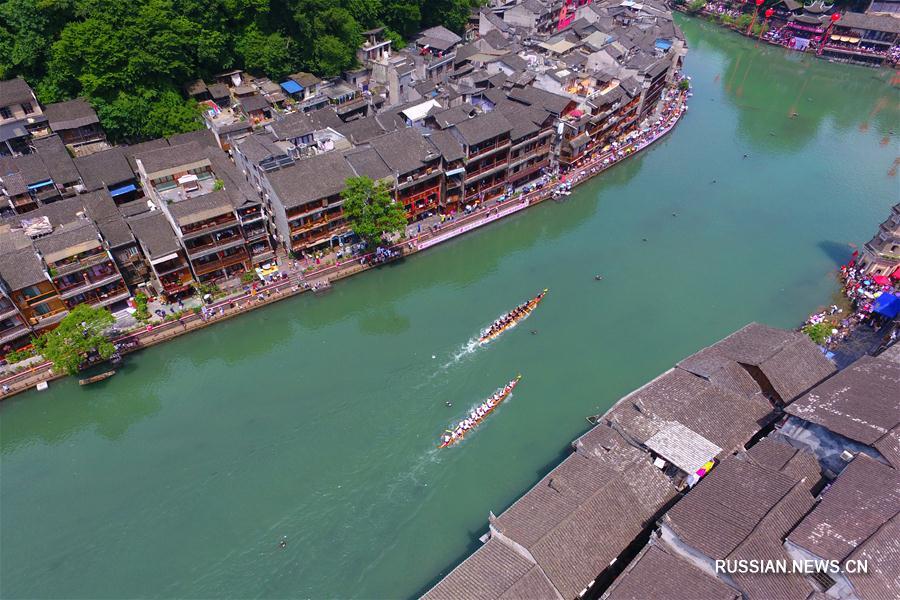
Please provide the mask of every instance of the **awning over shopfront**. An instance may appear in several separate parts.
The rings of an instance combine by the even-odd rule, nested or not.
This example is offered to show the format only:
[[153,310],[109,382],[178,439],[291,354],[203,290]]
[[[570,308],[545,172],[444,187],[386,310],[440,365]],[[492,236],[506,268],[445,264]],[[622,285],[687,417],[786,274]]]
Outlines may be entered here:
[[873,311],[876,313],[891,319],[895,318],[900,312],[900,297],[888,293],[884,293],[875,300],[873,307]]

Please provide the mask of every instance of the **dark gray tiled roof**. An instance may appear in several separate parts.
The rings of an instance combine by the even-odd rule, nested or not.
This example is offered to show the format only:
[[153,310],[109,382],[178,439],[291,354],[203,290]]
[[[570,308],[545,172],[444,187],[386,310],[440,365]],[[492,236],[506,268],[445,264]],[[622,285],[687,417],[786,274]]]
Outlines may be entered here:
[[359,144],[367,142],[372,139],[385,133],[384,129],[374,117],[368,117],[348,122],[335,129],[354,144]]
[[900,20],[894,16],[884,15],[872,15],[853,12],[848,11],[843,14],[841,20],[836,24],[840,26],[884,32],[896,34],[900,33]]
[[12,79],[0,81],[0,106],[8,106],[14,104],[20,104],[34,101],[31,88],[24,79],[17,77]]
[[239,99],[239,102],[243,110],[248,114],[255,111],[264,110],[270,108],[271,106],[267,99],[263,96],[259,94],[252,94],[254,95],[244,97]]
[[11,158],[0,158],[6,166],[3,170],[7,173],[18,172],[26,185],[33,184],[51,179],[51,175],[44,162],[38,154],[31,153]]
[[130,217],[145,213],[150,211],[150,208],[147,203],[147,199],[138,199],[118,205],[119,211],[126,217]]
[[401,176],[421,168],[439,156],[434,147],[427,143],[424,137],[415,128],[406,128],[380,136],[371,140],[370,144],[378,153],[387,165],[397,174]]
[[470,103],[466,103],[432,114],[432,115],[438,126],[444,129],[462,122],[474,117],[478,113]]
[[454,136],[448,131],[436,130],[431,132],[428,138],[438,151],[443,157],[445,161],[450,162],[463,159],[465,154],[461,146]]
[[31,247],[0,253],[0,274],[13,292],[48,280],[42,263]]
[[505,117],[498,111],[492,111],[454,125],[456,130],[467,145],[472,146],[509,132],[514,128]]
[[[789,541],[823,559],[842,561],[847,558],[866,541],[900,513],[900,472],[861,453],[856,456],[824,494],[820,503],[787,537]],[[894,576],[900,569],[900,554],[895,548],[892,559]]]
[[168,204],[167,209],[178,224],[184,226],[232,212],[234,207],[227,193],[223,189],[206,194],[189,198],[181,201]]
[[370,148],[364,148],[348,152],[344,155],[351,166],[358,176],[367,176],[374,180],[380,179],[393,176],[393,172],[382,159],[376,150]]
[[534,106],[542,108],[558,116],[561,115],[572,101],[569,97],[558,95],[533,86],[526,86],[524,87],[517,87],[510,90],[508,95],[515,100]]
[[55,262],[61,259],[54,259],[51,255],[72,249],[72,254],[76,254],[84,250],[78,249],[86,245],[100,245],[97,228],[91,221],[85,220],[78,221],[69,223],[54,229],[53,233],[33,241],[34,245],[42,254],[48,262]]
[[178,167],[182,165],[199,162],[206,159],[208,160],[205,149],[201,144],[195,141],[191,141],[177,146],[170,146],[148,151],[135,156],[144,166],[145,170],[148,174]]
[[[682,541],[706,556],[714,560],[727,558],[756,530],[767,516],[776,514],[772,511],[783,501],[793,506],[794,498],[789,496],[796,487],[806,497],[806,511],[813,505],[813,498],[806,487],[789,475],[761,467],[752,462],[730,457],[722,461],[664,516],[664,521],[679,537]],[[793,522],[786,525],[786,530],[806,513],[797,514]]]
[[97,123],[100,123],[96,113],[88,102],[82,99],[76,99],[57,103],[49,104],[44,108],[44,114],[47,118],[50,126],[53,131],[61,131],[73,129]]
[[329,106],[307,113],[306,114],[317,130],[328,128],[336,129],[344,124],[333,108]]
[[115,147],[110,149],[74,159],[76,167],[81,175],[86,190],[96,190],[106,186],[113,187],[120,183],[134,180],[134,174],[125,154],[121,147]]
[[267,174],[270,184],[286,208],[294,208],[310,202],[323,199],[339,193],[344,187],[346,179],[356,176],[341,154],[337,152],[328,152],[311,158],[298,161],[293,165]]
[[80,175],[72,158],[62,141],[57,134],[31,141],[48,170],[55,183],[60,184],[65,184],[79,181]]
[[457,600],[461,598],[472,600],[491,600],[499,598],[525,575],[534,568],[534,564],[508,545],[496,539],[491,539],[486,543],[424,595],[422,600]]
[[274,133],[279,140],[285,140],[298,138],[313,133],[316,128],[306,114],[301,112],[296,112],[285,116],[272,122],[268,126]]
[[168,138],[168,142],[170,146],[178,146],[190,142],[196,142],[202,146],[217,150],[221,150],[213,134],[209,129],[203,128],[197,130],[173,135]]
[[134,173],[138,172],[135,160],[136,155],[147,153],[152,150],[168,147],[170,143],[164,138],[159,138],[135,144],[121,147],[123,153],[128,160],[131,167]]
[[855,441],[871,446],[900,424],[900,363],[868,356],[864,356],[851,365],[818,385],[787,407],[787,412],[800,418],[817,424]]
[[626,571],[618,577],[603,596],[604,600],[738,600],[742,597],[739,592],[696,567],[686,560],[666,551],[664,547],[648,544],[628,566]]
[[679,362],[679,367],[706,378],[723,367],[726,362],[731,361],[760,368],[782,400],[789,402],[795,397],[834,372],[835,367],[809,338],[801,333],[781,330],[756,323],[751,323],[735,333]]
[[741,447],[762,428],[772,412],[772,406],[760,394],[745,396],[718,386],[700,377],[677,368],[669,371],[624,397],[604,417],[620,425],[631,435],[643,443],[658,432],[669,422],[678,422],[707,439],[727,452]]
[[813,454],[806,450],[802,450],[792,446],[783,439],[778,439],[778,434],[771,434],[759,441],[746,452],[748,458],[751,462],[768,469],[785,473],[797,480],[805,479],[810,489],[821,479],[821,472],[818,462]]
[[128,218],[128,223],[135,236],[144,248],[149,258],[154,260],[175,252],[181,249],[178,239],[170,223],[163,213],[159,210]]
[[134,243],[135,239],[130,229],[123,216],[120,214],[97,222],[97,226],[103,237],[107,242],[111,248],[114,248]]

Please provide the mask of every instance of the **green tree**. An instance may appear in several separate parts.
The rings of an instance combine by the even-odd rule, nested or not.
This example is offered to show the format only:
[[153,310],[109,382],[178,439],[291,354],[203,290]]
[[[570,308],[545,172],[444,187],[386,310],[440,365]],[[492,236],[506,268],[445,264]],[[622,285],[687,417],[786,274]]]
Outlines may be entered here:
[[746,31],[750,24],[752,20],[752,15],[748,14],[742,14],[736,21],[735,25],[739,31]]
[[59,373],[76,374],[80,366],[91,352],[97,352],[101,358],[107,359],[116,351],[114,346],[103,333],[116,321],[106,308],[96,308],[86,304],[79,304],[64,317],[58,327],[33,340],[36,351],[53,364],[53,369]]
[[344,214],[354,232],[372,248],[380,244],[384,235],[403,231],[407,223],[404,208],[392,199],[390,186],[384,182],[375,183],[368,177],[350,177],[345,183],[345,189],[341,192]]
[[704,8],[706,4],[706,0],[692,0],[688,5],[687,9],[689,13],[698,13]]

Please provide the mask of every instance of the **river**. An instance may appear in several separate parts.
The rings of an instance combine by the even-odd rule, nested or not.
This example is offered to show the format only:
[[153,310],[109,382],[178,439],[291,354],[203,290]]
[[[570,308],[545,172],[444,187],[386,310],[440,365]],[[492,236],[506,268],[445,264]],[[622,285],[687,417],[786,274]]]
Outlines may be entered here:
[[[680,19],[691,48],[685,65],[696,86],[689,113],[667,139],[577,190],[563,205],[550,202],[396,264],[341,282],[325,297],[302,296],[131,356],[118,376],[84,390],[72,379],[52,383],[48,392],[24,394],[0,405],[0,596],[7,598],[334,597],[405,598],[423,591],[476,547],[491,511],[498,514],[562,459],[571,440],[587,429],[585,416],[601,411],[681,358],[755,319],[782,328],[794,326],[835,293],[834,267],[850,253],[848,242],[866,242],[898,197],[898,179],[887,175],[898,152],[898,90],[890,87],[889,72],[832,64],[766,47],[698,21]],[[512,396],[461,446],[438,452],[434,444],[445,426],[519,372],[524,378]],[[530,319],[486,348],[469,352],[465,343],[493,318],[547,286],[551,292]]]

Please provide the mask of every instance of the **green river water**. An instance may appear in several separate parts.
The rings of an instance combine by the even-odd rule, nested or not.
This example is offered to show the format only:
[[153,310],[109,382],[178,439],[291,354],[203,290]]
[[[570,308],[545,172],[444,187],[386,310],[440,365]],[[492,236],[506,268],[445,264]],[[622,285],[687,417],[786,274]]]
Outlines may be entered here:
[[[342,282],[326,297],[298,297],[130,357],[121,373],[107,382],[81,390],[74,379],[52,383],[49,392],[31,392],[0,404],[0,594],[5,598],[413,597],[475,549],[490,512],[501,512],[565,456],[569,442],[587,429],[585,416],[601,411],[678,360],[752,320],[791,328],[835,293],[834,266],[849,255],[848,242],[866,242],[898,197],[898,178],[888,175],[899,149],[891,130],[899,128],[898,95],[886,71],[836,65],[762,46],[700,22],[681,20],[691,49],[685,64],[696,88],[689,113],[668,139],[579,189],[563,205],[550,202],[386,268]],[[519,372],[524,378],[512,397],[460,446],[439,452],[434,445],[444,427]],[[492,319],[547,286],[551,292],[530,319],[486,348],[467,352],[465,343]]]

